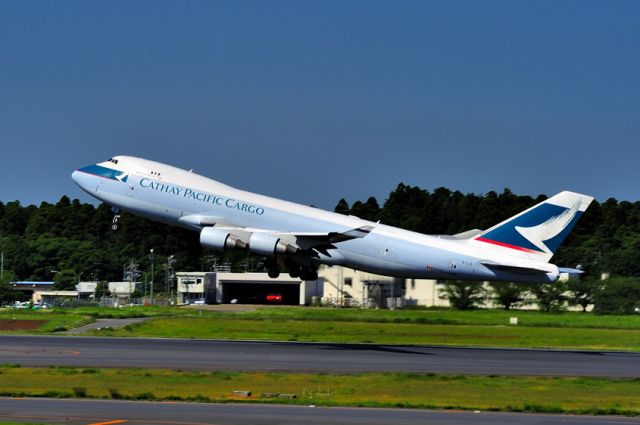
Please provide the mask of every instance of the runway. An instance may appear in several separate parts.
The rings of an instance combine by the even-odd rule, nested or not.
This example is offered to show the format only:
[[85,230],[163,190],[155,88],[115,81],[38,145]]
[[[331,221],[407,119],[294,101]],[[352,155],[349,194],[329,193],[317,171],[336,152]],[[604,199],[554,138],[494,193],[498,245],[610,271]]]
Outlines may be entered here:
[[0,335],[0,364],[10,363],[25,366],[49,366],[120,367],[165,368],[191,370],[297,371],[346,373],[372,371],[383,372],[387,371],[402,372],[559,376],[640,377],[640,353],[579,351],[503,349],[481,349],[425,346],[401,346],[360,344],[261,342],[171,339],[135,338],[102,338],[96,337]]
[[40,399],[16,399],[0,398],[0,421],[9,421],[51,423],[63,423],[71,425],[103,425],[110,424],[143,425],[155,424],[170,425],[317,425],[389,425],[421,425],[425,424],[436,425],[500,425],[504,424],[535,425],[543,423],[547,425],[638,424],[638,418],[603,416],[584,416],[483,412],[439,411],[407,409],[326,408],[303,406],[236,404],[164,403],[102,400]]

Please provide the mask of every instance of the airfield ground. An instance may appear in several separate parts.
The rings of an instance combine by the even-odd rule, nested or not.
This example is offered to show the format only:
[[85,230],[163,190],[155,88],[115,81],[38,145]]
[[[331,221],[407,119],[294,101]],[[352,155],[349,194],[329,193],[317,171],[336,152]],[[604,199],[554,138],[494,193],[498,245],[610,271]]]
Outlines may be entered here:
[[[513,377],[394,373],[324,374],[297,373],[231,372],[224,371],[202,372],[149,369],[117,369],[62,367],[38,368],[23,368],[4,366],[0,368],[0,395],[20,397],[86,398],[209,402],[249,402],[329,406],[396,407],[559,413],[640,415],[640,388],[636,379],[616,379],[573,377]],[[233,390],[251,390],[251,397],[233,395]]]
[[[17,332],[41,334],[57,333],[88,324],[100,318],[152,317],[146,321],[119,329],[109,328],[91,331],[88,335],[111,336],[254,340],[396,344],[425,344],[459,346],[530,348],[547,348],[640,351],[640,315],[629,316],[599,315],[572,312],[554,313],[543,313],[532,311],[481,310],[468,312],[444,309],[428,310],[372,310],[284,307],[222,311],[200,310],[192,308],[136,307],[116,309],[81,308],[38,311],[0,310],[0,319],[6,320],[1,332],[11,332],[11,320],[45,320],[39,327]],[[508,325],[511,317],[518,317],[518,325]]]
[[[205,402],[252,402],[355,406],[371,406],[572,413],[640,415],[640,389],[637,378],[615,378],[564,376],[540,376],[454,375],[443,373],[401,373],[397,372],[327,373],[221,371],[185,371],[141,368],[15,367],[8,365],[0,368],[0,395],[166,400],[186,400]],[[404,310],[394,311],[284,307],[223,311],[199,310],[192,308],[135,307],[118,309],[80,309],[36,311],[2,310],[0,316],[6,328],[2,333],[55,334],[104,318],[151,317],[146,321],[118,329],[93,330],[88,335],[138,337],[142,336],[208,339],[240,339],[286,341],[310,341],[389,344],[420,344],[491,347],[640,351],[640,316],[599,316],[588,313],[551,313],[486,310],[467,312],[448,310]],[[14,330],[9,328],[11,321],[36,320],[45,321],[31,329]],[[254,396],[248,399],[232,397],[230,392],[249,388]],[[266,393],[297,394],[295,399],[262,397]],[[518,317],[519,325],[509,325],[509,317]]]

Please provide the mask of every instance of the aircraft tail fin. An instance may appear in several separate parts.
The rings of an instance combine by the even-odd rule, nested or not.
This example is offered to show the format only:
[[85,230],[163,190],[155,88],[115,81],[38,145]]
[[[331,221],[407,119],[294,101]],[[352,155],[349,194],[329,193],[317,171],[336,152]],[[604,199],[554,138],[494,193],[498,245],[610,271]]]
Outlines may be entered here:
[[477,246],[492,247],[503,249],[511,255],[548,262],[592,201],[593,197],[566,191],[564,191],[498,224],[470,239],[470,243]]

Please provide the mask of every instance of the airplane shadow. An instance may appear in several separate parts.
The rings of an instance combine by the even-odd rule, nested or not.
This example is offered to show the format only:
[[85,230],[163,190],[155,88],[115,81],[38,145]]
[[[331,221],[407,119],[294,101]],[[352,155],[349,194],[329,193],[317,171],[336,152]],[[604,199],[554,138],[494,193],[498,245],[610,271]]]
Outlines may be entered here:
[[431,356],[436,355],[435,353],[420,351],[414,349],[390,346],[386,345],[368,344],[356,344],[325,343],[321,344],[313,344],[321,350],[331,350],[354,351],[371,351],[388,353],[399,354],[408,354],[426,356]]

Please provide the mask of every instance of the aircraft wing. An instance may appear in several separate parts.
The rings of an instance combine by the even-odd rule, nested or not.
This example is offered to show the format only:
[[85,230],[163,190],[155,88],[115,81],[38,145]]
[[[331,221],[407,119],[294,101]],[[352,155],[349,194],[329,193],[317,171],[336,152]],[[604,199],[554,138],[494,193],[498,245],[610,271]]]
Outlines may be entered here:
[[307,249],[322,246],[328,246],[337,243],[359,238],[363,238],[373,230],[374,226],[364,226],[343,232],[311,233],[291,233],[296,239],[296,244],[302,249]]
[[365,237],[373,230],[373,226],[364,226],[346,231],[342,232],[280,232],[268,229],[252,228],[244,228],[222,227],[215,226],[219,229],[223,229],[233,233],[237,230],[245,234],[262,233],[266,233],[274,236],[293,245],[302,250],[319,247],[326,247],[336,243],[343,242],[349,240]]
[[364,226],[340,232],[280,232],[276,230],[259,228],[244,227],[238,224],[223,219],[219,217],[202,214],[194,214],[180,218],[181,222],[195,228],[213,227],[219,230],[226,231],[239,237],[247,241],[253,233],[258,233],[269,234],[281,239],[293,245],[302,250],[318,247],[326,247],[336,243],[342,242],[353,239],[365,237],[373,230],[373,226]]

